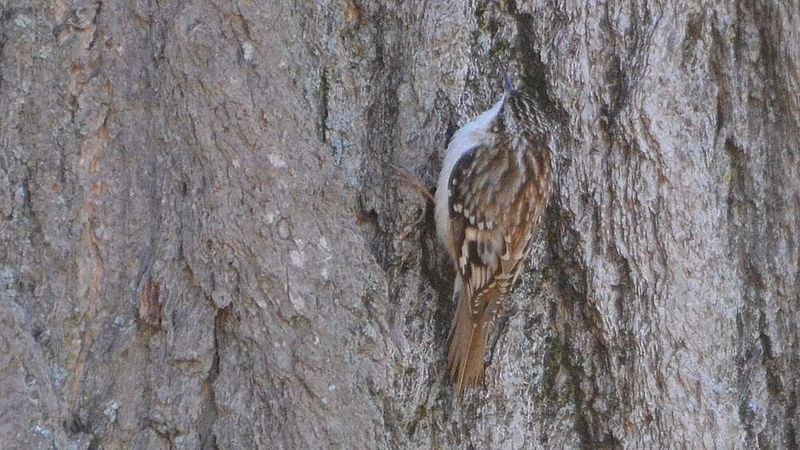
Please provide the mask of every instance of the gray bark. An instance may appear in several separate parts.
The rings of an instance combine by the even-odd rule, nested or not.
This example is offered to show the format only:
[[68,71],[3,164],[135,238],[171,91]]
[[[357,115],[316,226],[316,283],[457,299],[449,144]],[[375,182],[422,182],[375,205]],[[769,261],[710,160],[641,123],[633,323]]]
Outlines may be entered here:
[[[800,11],[796,2],[624,2],[393,2],[348,0],[307,2],[0,0],[0,447],[5,448],[628,448],[797,448],[800,327]],[[564,131],[554,138],[556,189],[528,268],[490,337],[486,386],[457,400],[446,378],[446,340],[453,308],[449,295],[452,271],[434,235],[430,204],[394,176],[406,172],[433,188],[447,141],[455,129],[498,98],[503,67],[510,69],[521,88],[537,99]]]

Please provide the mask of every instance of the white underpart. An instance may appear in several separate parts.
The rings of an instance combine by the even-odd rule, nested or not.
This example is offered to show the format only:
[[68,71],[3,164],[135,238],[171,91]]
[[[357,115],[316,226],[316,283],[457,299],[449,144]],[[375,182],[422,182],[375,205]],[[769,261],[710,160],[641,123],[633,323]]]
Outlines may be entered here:
[[488,110],[457,130],[449,144],[444,159],[437,186],[435,198],[435,214],[437,233],[438,237],[444,244],[448,251],[452,252],[450,237],[450,219],[448,203],[449,195],[449,189],[448,185],[453,169],[461,157],[471,149],[478,145],[484,144],[493,145],[490,129],[492,122],[497,115],[505,99],[505,95]]

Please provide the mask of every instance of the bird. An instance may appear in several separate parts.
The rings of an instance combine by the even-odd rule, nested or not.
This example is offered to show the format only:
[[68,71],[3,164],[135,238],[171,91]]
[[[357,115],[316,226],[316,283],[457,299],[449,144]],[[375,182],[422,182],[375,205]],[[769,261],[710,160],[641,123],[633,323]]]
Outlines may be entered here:
[[551,151],[548,143],[553,131],[551,123],[535,101],[514,87],[506,73],[503,95],[492,107],[458,129],[454,134],[447,148],[436,188],[434,212],[437,234],[454,265],[455,274],[452,297],[457,304],[449,335],[448,367],[454,388],[462,397],[467,387],[483,385],[485,351],[488,333],[505,297],[512,289],[530,252],[535,232],[549,201],[552,191]]

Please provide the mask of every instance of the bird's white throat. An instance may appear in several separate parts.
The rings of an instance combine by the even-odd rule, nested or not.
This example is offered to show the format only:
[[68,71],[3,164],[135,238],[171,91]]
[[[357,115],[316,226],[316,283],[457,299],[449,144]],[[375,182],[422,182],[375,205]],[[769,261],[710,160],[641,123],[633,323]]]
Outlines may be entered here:
[[449,244],[448,237],[443,234],[449,228],[448,183],[455,165],[471,149],[482,144],[492,144],[490,131],[494,120],[498,114],[505,99],[505,94],[491,108],[458,129],[449,143],[444,159],[437,186],[435,197],[435,217],[439,238],[448,248]]

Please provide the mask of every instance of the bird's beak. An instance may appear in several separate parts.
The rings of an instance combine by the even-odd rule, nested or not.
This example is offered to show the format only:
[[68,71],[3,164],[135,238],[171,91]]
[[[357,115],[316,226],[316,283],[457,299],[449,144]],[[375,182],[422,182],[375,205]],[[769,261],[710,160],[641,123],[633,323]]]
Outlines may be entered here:
[[504,84],[504,88],[506,92],[507,93],[515,91],[515,86],[514,88],[513,82],[510,75],[507,70],[504,69],[502,73],[503,73]]

